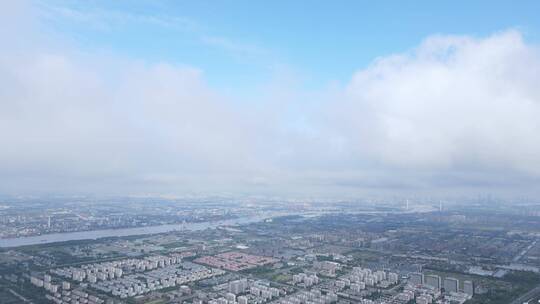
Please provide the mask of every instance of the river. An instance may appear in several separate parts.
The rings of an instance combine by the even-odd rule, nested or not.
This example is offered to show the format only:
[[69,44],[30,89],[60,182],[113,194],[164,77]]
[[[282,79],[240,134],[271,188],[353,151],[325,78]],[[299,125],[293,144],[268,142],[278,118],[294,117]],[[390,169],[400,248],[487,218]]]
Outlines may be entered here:
[[220,226],[247,224],[257,222],[276,216],[276,214],[267,215],[243,217],[234,219],[226,220],[193,223],[175,224],[171,224],[155,226],[112,229],[58,233],[24,237],[0,239],[0,248],[7,247],[12,247],[70,241],[81,240],[96,239],[108,237],[117,237],[137,235],[144,235],[186,230],[192,231],[203,230],[209,228],[216,228]]

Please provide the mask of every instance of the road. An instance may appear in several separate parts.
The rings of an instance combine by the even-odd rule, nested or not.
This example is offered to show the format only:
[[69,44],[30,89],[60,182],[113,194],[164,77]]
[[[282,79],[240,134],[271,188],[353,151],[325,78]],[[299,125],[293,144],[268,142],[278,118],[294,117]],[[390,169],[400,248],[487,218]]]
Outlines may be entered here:
[[540,296],[540,286],[537,286],[537,287],[524,294],[510,303],[511,304],[522,304],[536,297]]
[[517,262],[525,255],[537,244],[538,240],[539,239],[535,239],[531,244],[516,256],[514,257],[513,262]]
[[21,295],[10,288],[7,290],[22,301],[26,303],[34,303],[29,300],[25,298]]

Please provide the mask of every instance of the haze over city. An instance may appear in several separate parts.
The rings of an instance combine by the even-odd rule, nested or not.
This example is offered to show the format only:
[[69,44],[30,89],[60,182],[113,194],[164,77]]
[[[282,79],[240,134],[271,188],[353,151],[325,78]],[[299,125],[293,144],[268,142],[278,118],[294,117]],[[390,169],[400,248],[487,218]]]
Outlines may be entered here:
[[529,1],[519,3],[483,1],[456,3],[417,2],[397,8],[397,3],[326,2],[238,1],[209,2],[129,1],[2,1],[0,12],[0,105],[0,191],[7,195],[76,194],[124,195],[180,195],[196,193],[214,193],[323,197],[351,197],[367,195],[499,195],[505,197],[538,197],[540,170],[540,85],[540,65],[538,3]]

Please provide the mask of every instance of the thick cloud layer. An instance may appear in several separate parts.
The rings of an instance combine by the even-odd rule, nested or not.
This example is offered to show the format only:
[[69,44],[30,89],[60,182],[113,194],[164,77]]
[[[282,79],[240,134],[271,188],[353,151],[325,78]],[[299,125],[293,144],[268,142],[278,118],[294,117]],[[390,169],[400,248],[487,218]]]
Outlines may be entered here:
[[[11,31],[0,31],[6,46],[0,52],[0,193],[66,192],[123,193],[182,193],[193,191],[319,195],[414,192],[468,192],[503,191],[510,194],[537,194],[535,185],[540,179],[540,50],[526,43],[518,31],[508,31],[481,38],[462,36],[430,36],[412,51],[376,59],[369,67],[359,70],[344,87],[307,93],[269,85],[263,96],[252,96],[251,102],[239,102],[212,89],[204,80],[204,72],[194,67],[135,62],[110,55],[84,54],[73,48],[27,38],[40,36],[35,30],[19,27],[23,32],[15,36]],[[11,24],[24,19],[12,18]]]
[[416,49],[409,53],[377,59],[370,67],[355,74],[344,95],[342,101],[329,106],[339,127],[339,134],[343,135],[355,156],[359,155],[395,172],[404,171],[428,172],[436,177],[422,181],[428,184],[444,184],[468,186],[492,186],[524,184],[533,187],[540,173],[540,142],[537,135],[540,130],[540,88],[538,84],[540,73],[539,49],[525,44],[519,32],[507,31],[481,39],[466,37],[438,36],[428,38]]
[[345,93],[345,101],[337,105],[336,117],[345,118],[341,130],[358,150],[386,165],[418,169],[484,168],[516,170],[533,174],[540,174],[540,141],[536,138],[540,128],[540,89],[538,85],[540,77],[540,59],[538,50],[524,44],[520,32],[508,31],[481,40],[465,37],[437,36],[428,38],[410,54],[399,55],[378,59],[370,67],[355,74]]

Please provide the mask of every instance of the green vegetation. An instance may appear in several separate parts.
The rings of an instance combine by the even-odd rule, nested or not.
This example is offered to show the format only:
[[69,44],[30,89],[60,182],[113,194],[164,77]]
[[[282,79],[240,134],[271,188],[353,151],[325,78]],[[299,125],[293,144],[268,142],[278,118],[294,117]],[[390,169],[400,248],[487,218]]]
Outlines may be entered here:
[[377,262],[380,258],[382,254],[382,253],[369,250],[356,249],[348,252],[346,253],[353,256],[353,265],[361,265],[366,263],[367,262]]
[[288,272],[292,274],[297,274],[305,272],[303,271],[305,270],[301,267],[293,267],[288,270]]
[[262,267],[257,267],[249,269],[242,270],[241,272],[246,274],[261,275],[267,274],[272,272],[273,270],[274,269],[270,266],[260,266]]
[[166,293],[172,291],[180,289],[180,285],[174,285],[176,286],[172,286],[160,289],[158,291],[162,293]]
[[466,302],[468,304],[505,304],[509,303],[514,299],[527,292],[540,284],[540,275],[530,272],[514,272],[508,274],[500,280],[493,280],[494,282],[490,286],[486,286],[488,289],[488,293],[475,295],[472,299]]
[[[7,289],[11,289],[27,299],[31,301],[36,304],[47,304],[51,302],[45,298],[45,294],[44,289],[36,287],[37,286],[32,285],[27,281],[24,283],[17,283],[17,284],[10,282],[6,281],[2,281],[0,284],[0,294],[8,293],[12,296],[7,298],[10,299],[14,296]],[[17,298],[16,297],[17,301],[12,303],[21,303],[21,299]],[[1,303],[3,304],[4,298],[0,298],[2,301]]]
[[460,280],[461,288],[462,288],[463,281],[468,280],[474,281],[476,286],[480,286],[486,289],[488,293],[482,294],[477,294],[470,300],[465,303],[470,304],[506,304],[540,284],[540,275],[530,272],[512,272],[508,274],[501,279],[490,277],[474,275],[463,273],[443,271],[430,269],[426,271],[426,274],[432,274],[437,275],[443,278],[448,277],[452,277]]
[[272,278],[272,280],[278,282],[283,283],[291,280],[291,276],[290,276],[283,274],[275,274]]
[[334,260],[333,255],[327,255],[329,256],[323,255],[317,255],[317,260],[320,261],[331,261],[333,262]]
[[188,246],[190,244],[186,241],[175,241],[177,242],[166,243],[168,244],[163,244],[162,247],[169,249],[175,248]]

